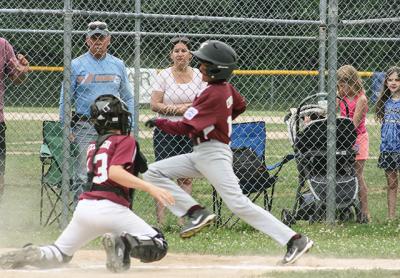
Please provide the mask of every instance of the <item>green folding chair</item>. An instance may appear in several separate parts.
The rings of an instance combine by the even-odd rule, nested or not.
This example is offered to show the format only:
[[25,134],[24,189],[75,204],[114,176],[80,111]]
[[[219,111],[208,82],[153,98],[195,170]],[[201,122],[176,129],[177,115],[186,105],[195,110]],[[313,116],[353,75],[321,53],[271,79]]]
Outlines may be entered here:
[[[62,208],[61,190],[62,180],[63,145],[63,127],[61,123],[57,121],[43,121],[43,127],[42,131],[43,137],[43,143],[40,149],[41,173],[41,187],[40,210],[40,224],[45,226],[50,225],[56,222],[61,226],[60,219]],[[73,201],[68,200],[68,208],[69,212],[72,212]],[[72,170],[70,173],[70,178],[72,175]]]

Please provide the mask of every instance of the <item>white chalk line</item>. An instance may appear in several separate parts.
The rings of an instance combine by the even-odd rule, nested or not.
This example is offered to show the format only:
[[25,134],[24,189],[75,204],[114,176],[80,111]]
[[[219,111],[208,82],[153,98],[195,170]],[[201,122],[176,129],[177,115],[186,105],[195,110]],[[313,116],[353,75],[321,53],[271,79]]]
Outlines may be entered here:
[[[343,267],[333,266],[298,266],[294,265],[288,266],[278,266],[280,265],[273,266],[253,264],[255,265],[198,265],[194,266],[188,265],[177,265],[159,266],[155,265],[151,266],[143,265],[135,265],[131,267],[131,270],[137,269],[146,270],[214,270],[218,269],[223,270],[253,270],[270,272],[273,271],[333,271],[341,270],[339,271],[348,270],[394,270],[392,271],[400,270],[400,266],[383,267],[369,266],[347,266]],[[19,272],[23,273],[26,272],[33,273],[31,272],[44,273],[53,273],[75,271],[77,270],[82,271],[92,269],[102,269],[106,270],[104,262],[103,264],[82,265],[81,267],[71,267],[47,269],[35,269],[31,268],[27,269],[19,269],[5,270],[5,272]]]

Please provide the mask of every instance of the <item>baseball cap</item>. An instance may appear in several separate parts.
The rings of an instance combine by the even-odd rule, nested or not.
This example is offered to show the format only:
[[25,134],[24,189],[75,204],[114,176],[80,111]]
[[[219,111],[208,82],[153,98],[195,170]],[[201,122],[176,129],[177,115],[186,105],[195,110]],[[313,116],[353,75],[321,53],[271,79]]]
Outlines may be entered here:
[[93,21],[95,22],[91,22],[88,24],[87,37],[90,37],[97,34],[98,35],[108,36],[110,33],[107,25],[105,22],[97,21]]

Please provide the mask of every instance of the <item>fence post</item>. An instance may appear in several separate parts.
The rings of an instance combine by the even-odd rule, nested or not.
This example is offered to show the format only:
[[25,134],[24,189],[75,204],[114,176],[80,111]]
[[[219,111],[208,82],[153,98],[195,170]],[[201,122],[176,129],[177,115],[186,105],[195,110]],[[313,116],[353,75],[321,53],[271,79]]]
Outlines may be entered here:
[[[133,117],[134,123],[134,128],[133,132],[136,139],[138,140],[139,136],[138,131],[139,133],[139,114],[140,102],[139,104],[140,98],[140,78],[141,74],[140,69],[140,44],[141,38],[140,36],[141,20],[139,17],[135,17],[135,38],[134,61],[134,113]],[[135,0],[135,13],[138,14],[141,12],[141,0]]]
[[328,117],[327,140],[327,198],[326,219],[329,224],[335,224],[335,214],[336,206],[335,202],[336,176],[336,94],[337,48],[337,38],[338,16],[338,5],[337,0],[329,0],[328,15],[328,82],[327,86],[328,92]]
[[64,229],[68,223],[68,212],[69,198],[68,193],[70,189],[70,170],[69,172],[70,164],[70,143],[69,139],[70,129],[70,124],[71,106],[70,102],[71,88],[71,51],[72,29],[72,19],[71,0],[64,0],[64,34],[63,39],[64,46],[63,61],[64,65],[63,80],[63,88],[64,92],[63,96],[64,106],[63,147],[62,177],[62,201],[61,228]]
[[319,28],[319,93],[324,93],[326,92],[325,83],[325,71],[326,63],[325,65],[326,55],[326,24],[327,16],[326,12],[327,8],[327,0],[321,0],[320,3],[320,16],[321,24]]

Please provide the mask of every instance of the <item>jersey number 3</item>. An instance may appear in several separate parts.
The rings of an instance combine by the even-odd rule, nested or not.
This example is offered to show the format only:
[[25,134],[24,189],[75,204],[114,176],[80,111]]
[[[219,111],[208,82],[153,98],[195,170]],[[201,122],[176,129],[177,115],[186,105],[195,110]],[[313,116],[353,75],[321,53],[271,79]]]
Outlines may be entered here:
[[97,175],[93,177],[93,183],[100,184],[104,182],[108,179],[108,171],[107,173],[108,166],[107,161],[108,161],[107,157],[107,153],[101,153],[94,156],[94,165],[97,165],[97,161],[98,163],[100,160],[100,164],[97,168]]

